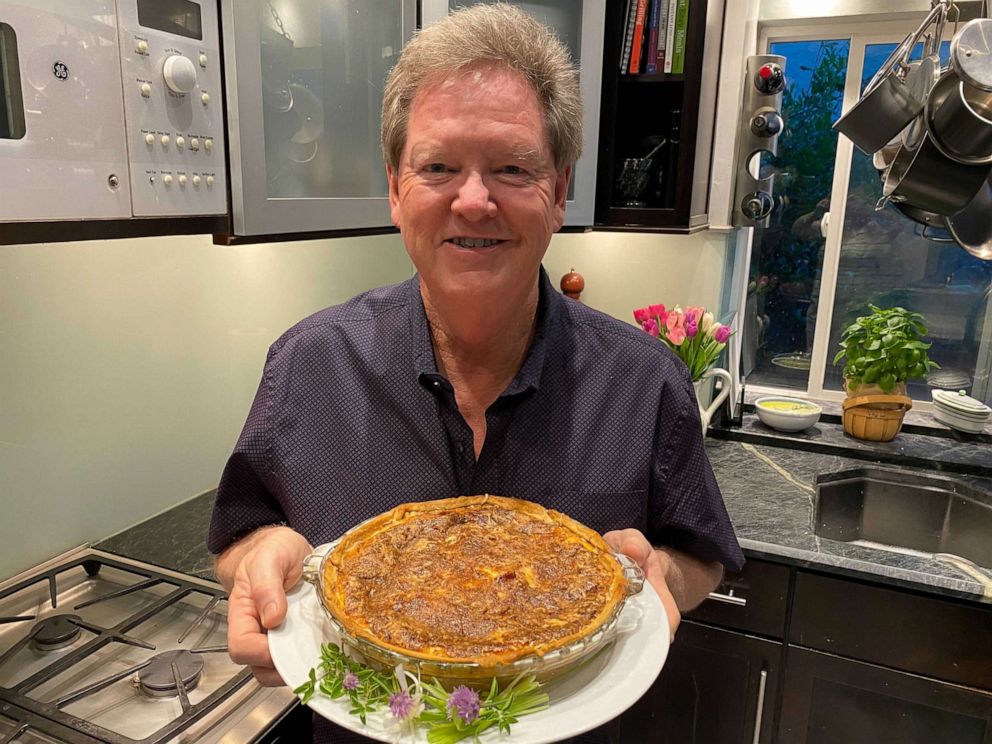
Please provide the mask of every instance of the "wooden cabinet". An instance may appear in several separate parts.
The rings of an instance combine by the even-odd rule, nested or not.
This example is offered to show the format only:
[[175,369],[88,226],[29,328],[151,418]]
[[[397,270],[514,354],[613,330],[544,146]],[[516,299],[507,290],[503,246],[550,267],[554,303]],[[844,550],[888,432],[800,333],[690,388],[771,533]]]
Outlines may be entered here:
[[705,226],[714,102],[724,2],[720,0],[694,0],[690,3],[682,74],[631,74],[620,71],[626,28],[626,2],[608,2],[605,29],[596,210],[596,226],[645,230],[687,231]]
[[992,606],[869,583],[853,579],[752,559],[740,574],[728,575],[711,597],[684,618],[661,675],[648,692],[621,717],[621,742],[735,744],[879,744],[992,744]]
[[774,704],[779,686],[781,644],[735,632],[684,621],[679,630],[662,673],[646,694],[630,709],[621,716],[621,741],[646,744],[766,744],[772,741]]

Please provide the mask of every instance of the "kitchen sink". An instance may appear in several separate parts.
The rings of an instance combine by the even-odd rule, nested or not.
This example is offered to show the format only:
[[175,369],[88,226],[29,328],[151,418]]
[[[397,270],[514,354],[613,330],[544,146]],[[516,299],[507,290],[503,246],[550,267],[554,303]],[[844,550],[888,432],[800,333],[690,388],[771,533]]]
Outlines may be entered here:
[[870,467],[865,467],[817,476],[813,532],[821,537],[846,542],[873,543],[927,553],[947,553],[965,558],[980,566],[992,568],[992,496],[951,478]]

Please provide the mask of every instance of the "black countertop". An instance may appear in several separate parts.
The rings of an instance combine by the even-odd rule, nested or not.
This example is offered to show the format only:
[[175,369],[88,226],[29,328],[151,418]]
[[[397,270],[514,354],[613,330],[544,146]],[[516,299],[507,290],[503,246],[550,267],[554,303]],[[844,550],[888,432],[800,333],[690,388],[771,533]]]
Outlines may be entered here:
[[[952,565],[923,556],[870,548],[818,537],[811,529],[816,475],[865,466],[867,460],[906,470],[923,462],[925,471],[953,469],[961,474],[954,476],[985,492],[992,505],[992,476],[992,452],[992,448],[982,441],[965,442],[903,433],[893,442],[875,449],[846,437],[836,424],[822,423],[800,436],[770,435],[760,423],[747,421],[741,429],[716,431],[707,441],[708,453],[744,552],[751,557],[763,558],[969,600],[992,603],[992,582],[984,583]],[[96,544],[97,548],[206,578],[213,578],[212,559],[204,543],[214,497],[210,490],[170,510]]]

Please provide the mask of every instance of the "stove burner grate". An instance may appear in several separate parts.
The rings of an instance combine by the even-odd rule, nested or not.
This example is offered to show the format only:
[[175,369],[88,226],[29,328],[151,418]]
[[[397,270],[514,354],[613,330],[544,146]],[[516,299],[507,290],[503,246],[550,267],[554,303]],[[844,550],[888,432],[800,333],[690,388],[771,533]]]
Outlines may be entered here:
[[203,659],[185,649],[164,652],[151,657],[148,664],[138,671],[137,676],[141,690],[152,697],[184,697],[185,693],[195,688],[201,677],[204,666]]
[[37,649],[43,651],[52,651],[69,646],[77,639],[81,632],[81,619],[78,615],[70,614],[57,614],[44,619],[35,624],[31,633],[32,645]]

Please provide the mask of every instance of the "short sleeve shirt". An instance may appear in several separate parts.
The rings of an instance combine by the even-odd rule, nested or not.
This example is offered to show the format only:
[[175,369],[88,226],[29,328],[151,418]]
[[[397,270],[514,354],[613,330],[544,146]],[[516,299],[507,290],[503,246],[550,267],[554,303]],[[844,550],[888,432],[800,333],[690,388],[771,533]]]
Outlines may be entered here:
[[485,493],[523,498],[563,512],[600,532],[631,527],[641,530],[655,546],[669,546],[738,571],[744,560],[704,449],[698,410],[687,368],[662,343],[632,326],[557,294],[542,269],[536,336],[515,379],[487,411],[487,436],[478,460],[475,456],[471,430],[458,412],[450,383],[438,372],[417,276],[399,285],[376,289],[312,315],[287,332],[270,347],[261,382],[240,438],[221,476],[207,545],[215,553],[259,526],[286,522],[315,545],[331,541],[358,523],[406,502]]

